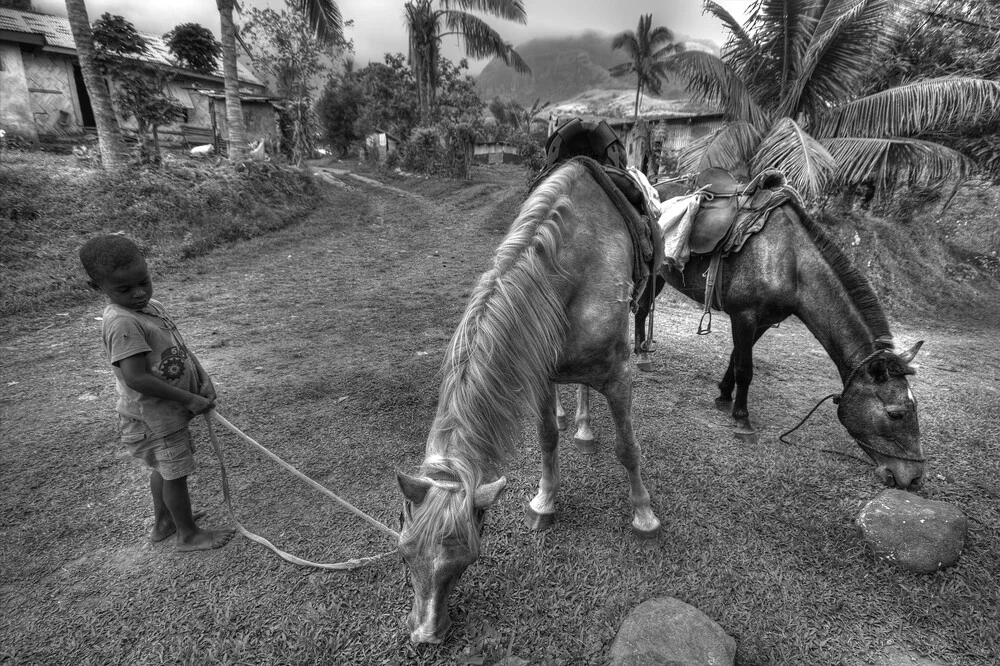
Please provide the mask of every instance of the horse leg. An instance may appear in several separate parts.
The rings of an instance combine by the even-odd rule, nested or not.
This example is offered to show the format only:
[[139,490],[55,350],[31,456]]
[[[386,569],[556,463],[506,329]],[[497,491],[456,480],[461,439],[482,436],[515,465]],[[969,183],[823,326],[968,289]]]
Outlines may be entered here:
[[596,451],[596,442],[591,427],[591,422],[589,408],[589,387],[580,383],[578,386],[577,399],[577,408],[575,422],[577,429],[573,439],[573,442],[579,452],[588,455],[593,455]]
[[735,363],[734,358],[735,354],[735,350],[731,352],[726,372],[722,379],[717,385],[720,392],[719,396],[715,400],[715,404],[718,409],[725,411],[731,411],[733,402],[732,397],[733,390],[735,386],[735,374],[734,367]]
[[652,298],[660,293],[665,283],[662,277],[654,276],[647,284],[636,311],[634,323],[635,341],[634,353],[637,357],[636,365],[639,370],[646,371],[653,371],[654,367],[651,357],[653,341],[646,341],[646,320],[650,312],[650,306],[651,302],[650,289],[656,289]]
[[736,393],[731,414],[736,422],[734,434],[737,438],[751,444],[757,444],[757,434],[750,421],[748,409],[748,392],[753,376],[753,366],[752,349],[755,343],[766,330],[766,327],[758,327],[756,318],[734,317],[732,321],[732,332],[734,344],[730,362],[735,382]]
[[555,411],[558,430],[563,431],[567,427],[565,411],[560,398],[557,385],[554,389]]
[[549,395],[542,397],[540,409],[541,418],[538,425],[539,447],[541,452],[542,466],[538,492],[525,507],[525,519],[529,529],[540,530],[548,528],[553,524],[556,511],[555,501],[560,484],[558,450],[559,430],[555,407],[557,398],[557,386],[550,383]]
[[632,527],[637,536],[644,539],[651,539],[657,537],[661,528],[661,523],[652,510],[650,504],[650,496],[642,480],[640,469],[641,450],[635,439],[631,418],[631,377],[626,368],[623,377],[612,381],[602,392],[607,399],[616,426],[615,454],[627,472],[630,488],[630,498],[634,508]]

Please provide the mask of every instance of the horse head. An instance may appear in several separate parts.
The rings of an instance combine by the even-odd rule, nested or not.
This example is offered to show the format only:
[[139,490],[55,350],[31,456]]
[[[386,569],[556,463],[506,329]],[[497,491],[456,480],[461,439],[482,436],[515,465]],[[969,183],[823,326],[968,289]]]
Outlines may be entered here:
[[847,379],[839,402],[838,418],[851,435],[876,464],[887,485],[894,485],[900,488],[918,487],[922,481],[925,459],[921,450],[916,401],[908,384],[907,375],[916,374],[910,363],[924,342],[920,341],[909,350],[899,354],[887,348],[880,348],[861,362]]
[[407,617],[407,625],[412,643],[439,643],[444,640],[451,623],[448,611],[448,597],[466,568],[479,558],[480,542],[486,509],[496,502],[506,483],[505,476],[491,483],[477,485],[472,492],[460,482],[451,480],[445,481],[424,477],[414,477],[397,471],[397,480],[404,498],[398,549],[409,572],[414,595],[413,607]]

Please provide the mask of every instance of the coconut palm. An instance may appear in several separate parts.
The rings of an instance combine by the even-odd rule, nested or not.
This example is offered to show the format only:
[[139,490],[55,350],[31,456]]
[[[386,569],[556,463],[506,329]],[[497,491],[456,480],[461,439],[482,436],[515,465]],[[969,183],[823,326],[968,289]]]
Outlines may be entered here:
[[652,28],[652,14],[640,15],[636,32],[626,30],[615,37],[612,46],[614,50],[624,49],[629,57],[629,61],[612,67],[608,72],[615,77],[622,77],[635,74],[637,78],[637,87],[634,116],[637,121],[642,97],[647,90],[652,94],[660,94],[662,79],[666,76],[665,59],[672,54],[681,50],[681,46],[673,43],[674,35],[668,28],[661,26]]
[[933,187],[959,183],[969,175],[973,163],[961,153],[922,138],[930,133],[993,116],[1000,102],[1000,81],[951,76],[905,83],[870,94],[863,94],[874,70],[883,63],[897,31],[912,11],[919,11],[921,0],[903,3],[892,0],[758,0],[743,27],[723,8],[711,0],[705,0],[705,10],[720,19],[732,34],[720,58],[704,52],[689,51],[672,57],[668,68],[686,78],[696,98],[719,106],[727,122],[723,128],[690,145],[680,158],[680,169],[690,172],[713,165],[756,173],[768,167],[782,170],[788,179],[806,198],[814,198],[834,185],[873,185],[883,195],[904,184],[918,184]]
[[81,70],[94,114],[98,135],[98,141],[103,167],[110,170],[120,169],[127,164],[127,151],[117,118],[114,112],[108,87],[95,62],[95,53],[92,32],[84,0],[66,0],[67,14],[79,58]]
[[473,58],[497,57],[520,73],[530,74],[530,69],[513,47],[483,20],[467,10],[479,11],[522,24],[526,23],[526,15],[522,0],[440,0],[441,9],[433,9],[432,0],[412,0],[404,5],[409,42],[409,58],[416,85],[422,121],[427,122],[435,103],[439,77],[438,67],[442,38],[455,35],[464,45],[466,55]]
[[[240,103],[236,45],[237,39],[237,32],[234,21],[234,10],[240,9],[237,0],[216,0],[220,16],[223,70],[225,82],[226,114],[229,131],[228,146],[230,162],[238,162],[246,160],[248,153],[245,124]],[[342,38],[342,30],[343,26],[339,8],[335,0],[286,0],[290,8],[304,14],[319,40],[332,43]]]

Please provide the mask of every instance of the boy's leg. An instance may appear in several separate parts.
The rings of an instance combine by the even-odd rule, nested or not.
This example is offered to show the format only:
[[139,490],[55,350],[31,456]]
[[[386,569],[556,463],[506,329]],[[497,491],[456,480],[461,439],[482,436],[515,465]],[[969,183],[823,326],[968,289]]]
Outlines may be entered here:
[[[154,513],[154,522],[150,537],[153,542],[159,542],[175,534],[177,530],[172,516],[163,499],[163,485],[164,481],[158,470],[152,469],[150,477],[150,487],[153,501]],[[192,511],[193,520],[197,521],[206,515],[206,511]]]
[[219,548],[223,547],[232,537],[235,531],[231,529],[221,530],[205,530],[198,528],[195,522],[195,518],[192,512],[187,483],[187,475],[179,478],[170,480],[162,479],[162,499],[173,520],[177,533],[177,549],[181,551],[204,550]]

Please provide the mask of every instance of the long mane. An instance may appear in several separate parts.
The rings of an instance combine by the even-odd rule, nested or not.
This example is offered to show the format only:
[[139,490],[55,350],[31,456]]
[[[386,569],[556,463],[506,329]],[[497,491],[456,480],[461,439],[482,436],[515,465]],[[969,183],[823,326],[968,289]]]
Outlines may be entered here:
[[863,318],[872,334],[872,339],[876,341],[881,339],[890,340],[892,336],[887,318],[875,292],[869,281],[853,264],[844,252],[830,238],[825,231],[802,210],[797,206],[793,206],[798,220],[825,260],[839,279],[843,287]]
[[583,168],[571,162],[553,172],[528,197],[495,254],[492,267],[479,278],[445,354],[437,413],[429,435],[422,470],[431,477],[437,472],[458,480],[470,491],[486,477],[496,474],[515,450],[525,408],[536,411],[549,382],[567,334],[567,315],[558,290],[564,275],[557,261],[561,242],[560,222],[575,213],[569,195]]

